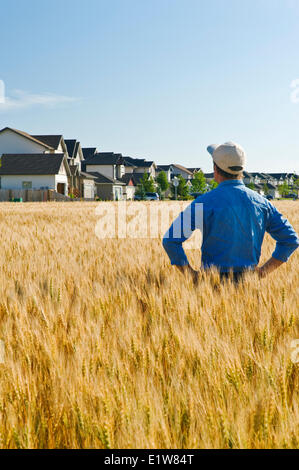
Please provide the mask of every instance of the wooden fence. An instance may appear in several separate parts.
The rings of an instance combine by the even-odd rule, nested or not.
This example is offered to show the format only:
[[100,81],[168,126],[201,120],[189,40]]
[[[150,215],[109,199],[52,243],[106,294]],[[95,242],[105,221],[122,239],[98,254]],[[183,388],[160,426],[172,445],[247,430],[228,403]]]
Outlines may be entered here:
[[22,202],[35,202],[58,201],[71,201],[72,199],[53,190],[10,190],[0,189],[0,202],[4,202],[13,201],[17,200],[18,201],[22,200]]

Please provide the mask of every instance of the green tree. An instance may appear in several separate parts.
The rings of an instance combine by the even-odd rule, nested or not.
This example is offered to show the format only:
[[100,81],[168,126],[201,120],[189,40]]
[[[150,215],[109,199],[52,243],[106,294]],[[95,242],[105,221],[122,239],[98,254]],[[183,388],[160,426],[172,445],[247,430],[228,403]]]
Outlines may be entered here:
[[144,189],[145,192],[155,192],[155,186],[154,181],[152,177],[149,173],[144,172],[144,173],[140,181],[140,185],[142,185]]
[[194,175],[192,182],[192,192],[199,193],[205,193],[207,188],[207,184],[206,179],[203,172],[201,170],[197,172]]
[[188,185],[187,187],[186,180],[180,175],[176,176],[179,180],[179,184],[177,188],[177,194],[180,200],[181,199],[187,199],[190,197],[189,194]]
[[159,188],[161,192],[161,193],[166,191],[169,187],[169,182],[168,182],[166,173],[163,171],[161,171],[158,175],[156,180],[158,184]]
[[251,181],[248,185],[248,188],[254,190],[255,190],[255,184],[252,182]]
[[284,183],[278,186],[278,191],[281,197],[287,196],[288,195],[290,191],[289,192],[289,187],[287,183],[285,181]]
[[211,190],[215,189],[218,185],[218,184],[213,178],[209,184]]

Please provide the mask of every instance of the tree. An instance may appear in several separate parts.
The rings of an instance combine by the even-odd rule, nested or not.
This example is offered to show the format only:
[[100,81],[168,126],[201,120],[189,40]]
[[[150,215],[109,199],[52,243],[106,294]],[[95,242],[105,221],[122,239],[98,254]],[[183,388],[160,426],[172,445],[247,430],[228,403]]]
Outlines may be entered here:
[[144,172],[144,173],[140,181],[140,185],[142,185],[144,189],[145,192],[155,192],[155,186],[154,181],[152,177],[149,173]]
[[211,190],[215,189],[218,185],[218,183],[213,179],[212,179],[209,185]]
[[192,182],[192,192],[197,193],[202,193],[206,192],[207,186],[206,178],[205,178],[204,174],[201,170],[197,172],[194,175]]
[[248,188],[254,190],[255,190],[255,184],[252,182],[251,181],[248,185]]
[[189,194],[188,185],[187,187],[186,181],[181,175],[177,175],[178,181],[179,179],[179,184],[177,188],[177,194],[179,197],[179,199],[187,199],[190,197]]
[[158,174],[157,179],[156,179],[161,192],[165,192],[169,187],[169,182],[168,182],[166,173],[163,171],[162,171]]
[[289,187],[286,181],[284,183],[278,186],[278,191],[281,197],[287,196],[289,193]]

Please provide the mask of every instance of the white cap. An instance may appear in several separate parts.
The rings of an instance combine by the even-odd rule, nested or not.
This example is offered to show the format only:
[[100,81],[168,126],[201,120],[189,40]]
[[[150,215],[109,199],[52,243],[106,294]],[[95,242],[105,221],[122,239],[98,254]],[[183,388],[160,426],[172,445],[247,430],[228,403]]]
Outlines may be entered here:
[[246,155],[244,149],[239,145],[233,142],[228,142],[221,145],[211,145],[207,147],[208,152],[212,155],[213,160],[219,168],[226,172],[231,174],[236,175],[240,174],[245,168],[246,162]]

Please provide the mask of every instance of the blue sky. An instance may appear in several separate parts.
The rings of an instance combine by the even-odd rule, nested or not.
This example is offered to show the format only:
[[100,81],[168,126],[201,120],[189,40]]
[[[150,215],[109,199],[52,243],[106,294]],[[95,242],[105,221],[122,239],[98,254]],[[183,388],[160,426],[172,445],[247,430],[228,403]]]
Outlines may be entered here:
[[25,0],[2,0],[0,38],[2,46],[0,56],[0,78],[5,84],[6,103],[0,105],[0,127],[11,126],[34,134],[61,133],[67,138],[77,138],[85,146],[96,146],[102,151],[112,151],[153,160],[157,163],[180,163],[187,166],[200,166],[206,171],[212,171],[211,159],[205,149],[208,144],[233,140],[241,144],[248,154],[248,171],[299,171],[299,104],[291,101],[291,82],[299,78],[299,0]]

